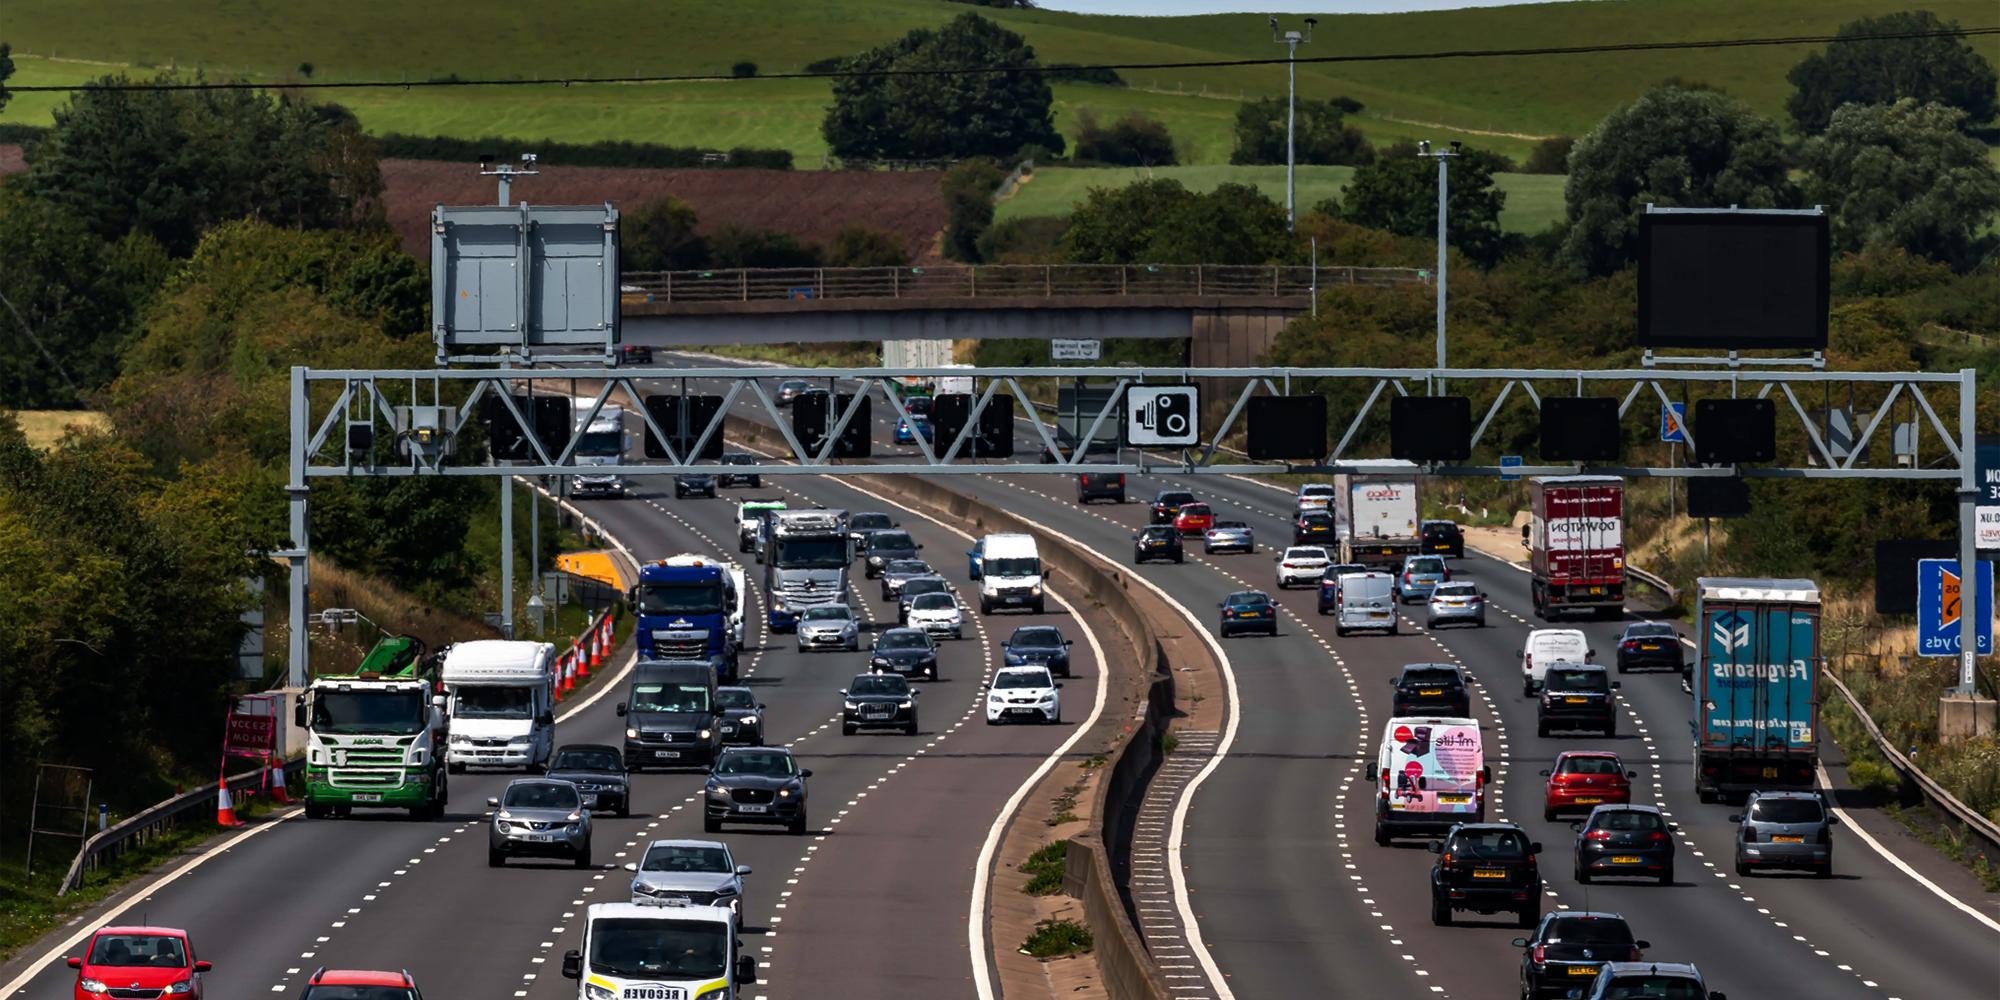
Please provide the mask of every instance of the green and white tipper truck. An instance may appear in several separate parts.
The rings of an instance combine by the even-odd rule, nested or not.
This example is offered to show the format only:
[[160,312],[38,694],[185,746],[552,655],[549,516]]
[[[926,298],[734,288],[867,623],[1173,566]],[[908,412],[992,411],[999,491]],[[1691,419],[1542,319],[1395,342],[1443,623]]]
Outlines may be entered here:
[[437,665],[415,637],[405,636],[381,640],[353,675],[318,676],[296,701],[295,724],[307,731],[305,810],[310,819],[345,815],[353,808],[407,808],[419,821],[438,818],[448,800],[447,771],[442,753],[448,735],[443,696],[436,690]]

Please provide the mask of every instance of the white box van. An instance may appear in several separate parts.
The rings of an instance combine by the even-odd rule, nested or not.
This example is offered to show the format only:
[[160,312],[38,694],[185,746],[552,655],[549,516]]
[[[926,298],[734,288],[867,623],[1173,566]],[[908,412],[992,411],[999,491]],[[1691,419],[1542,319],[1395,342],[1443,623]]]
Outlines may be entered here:
[[1395,717],[1388,720],[1379,748],[1374,778],[1377,792],[1375,842],[1384,846],[1397,836],[1439,834],[1457,823],[1484,821],[1484,786],[1491,777],[1483,758],[1483,741],[1477,721],[1464,717]]
[[449,771],[459,773],[469,766],[535,769],[549,761],[554,745],[555,648],[552,644],[513,640],[474,640],[453,644],[445,654],[439,678],[447,690],[450,725],[446,759]]
[[735,932],[733,911],[725,907],[677,905],[676,901],[657,906],[628,903],[601,903],[588,906],[584,917],[582,948],[565,952],[560,970],[565,978],[579,980],[578,1000],[597,1000],[605,997],[686,1000],[709,997],[743,997],[742,988],[757,981],[756,959],[743,953]]
[[1034,536],[1022,533],[999,533],[983,536],[969,552],[971,574],[979,581],[980,612],[989,616],[998,607],[1024,608],[1036,614],[1044,613],[1045,602],[1043,570]]
[[1395,577],[1385,572],[1345,573],[1339,577],[1339,603],[1336,609],[1335,631],[1338,637],[1359,629],[1382,629],[1392,636],[1398,634],[1398,603],[1393,591]]
[[1582,630],[1570,628],[1542,628],[1531,631],[1522,649],[1516,654],[1520,656],[1524,696],[1533,696],[1541,687],[1551,664],[1564,662],[1579,664],[1594,662],[1595,651],[1589,647],[1588,639]]

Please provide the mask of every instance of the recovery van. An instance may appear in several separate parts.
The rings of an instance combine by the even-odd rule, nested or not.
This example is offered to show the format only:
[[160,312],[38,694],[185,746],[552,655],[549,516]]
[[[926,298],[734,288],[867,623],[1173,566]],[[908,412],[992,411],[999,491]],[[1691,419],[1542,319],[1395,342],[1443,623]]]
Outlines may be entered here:
[[546,765],[554,749],[555,647],[551,644],[520,640],[478,640],[455,643],[445,651],[440,679],[445,689],[452,723],[446,759],[451,773],[462,773],[468,766],[519,769],[532,772]]
[[743,997],[742,988],[757,982],[756,962],[736,938],[734,913],[726,907],[691,905],[679,900],[663,900],[661,904],[597,903],[585,908],[582,948],[565,952],[560,971],[565,978],[579,980],[578,1000],[725,1000]]

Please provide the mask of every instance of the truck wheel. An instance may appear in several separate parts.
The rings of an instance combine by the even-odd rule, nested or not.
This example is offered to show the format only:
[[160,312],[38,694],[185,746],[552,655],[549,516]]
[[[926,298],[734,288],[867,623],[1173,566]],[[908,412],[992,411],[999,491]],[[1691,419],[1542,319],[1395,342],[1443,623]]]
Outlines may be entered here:
[[806,834],[808,830],[807,814],[802,809],[788,825],[788,831],[791,835],[798,836]]
[[1698,787],[1697,791],[1698,795],[1698,801],[1704,804],[1713,804],[1717,802],[1719,797],[1715,791],[1711,789]]
[[982,596],[980,603],[980,613],[984,616],[990,616],[992,613],[992,604]]
[[1334,630],[1337,637],[1346,637],[1348,633],[1346,628],[1344,626],[1336,625]]
[[305,804],[304,814],[308,819],[323,819],[328,816],[329,810],[324,804],[318,803],[308,798]]
[[615,814],[621,818],[629,818],[631,814],[631,809],[630,794],[628,789],[627,795],[621,799]]
[[1608,739],[1617,737],[1617,725],[1615,715],[1607,720],[1604,730],[1604,736]]
[[1374,841],[1379,846],[1388,846],[1391,840],[1387,827],[1378,819],[1374,828]]

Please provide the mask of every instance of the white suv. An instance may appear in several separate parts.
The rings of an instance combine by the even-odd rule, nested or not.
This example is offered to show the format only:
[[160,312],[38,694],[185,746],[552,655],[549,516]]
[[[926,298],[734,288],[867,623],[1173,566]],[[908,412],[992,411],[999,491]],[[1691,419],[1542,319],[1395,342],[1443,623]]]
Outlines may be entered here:
[[988,688],[985,710],[987,723],[991,725],[1018,719],[1028,719],[1054,724],[1061,722],[1060,687],[1046,667],[1039,666],[1002,668],[996,672]]
[[1317,586],[1326,569],[1333,563],[1325,548],[1316,546],[1294,546],[1286,549],[1277,559],[1276,582],[1279,589],[1287,589],[1295,585]]

